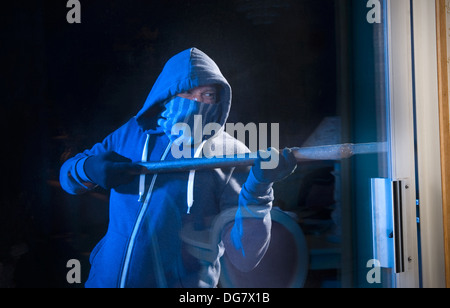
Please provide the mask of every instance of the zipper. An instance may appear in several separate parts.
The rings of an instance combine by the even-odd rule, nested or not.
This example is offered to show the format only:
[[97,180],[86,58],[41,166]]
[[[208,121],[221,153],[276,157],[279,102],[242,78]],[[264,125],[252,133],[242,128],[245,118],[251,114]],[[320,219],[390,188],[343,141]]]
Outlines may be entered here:
[[[137,234],[143,219],[145,213],[149,203],[156,180],[158,174],[154,174],[151,181],[145,200],[139,212],[139,214],[134,226],[128,245],[124,263],[119,284],[119,288],[125,288],[125,285],[129,267],[131,258]],[[161,161],[165,160],[173,142],[169,142],[169,143],[162,156]]]

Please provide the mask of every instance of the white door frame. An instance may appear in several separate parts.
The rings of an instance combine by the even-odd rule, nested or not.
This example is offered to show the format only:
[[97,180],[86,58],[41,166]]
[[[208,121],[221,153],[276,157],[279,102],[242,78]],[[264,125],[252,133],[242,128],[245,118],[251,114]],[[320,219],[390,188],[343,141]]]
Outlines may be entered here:
[[[442,194],[439,135],[439,112],[436,37],[436,12],[435,1],[425,0],[388,0],[388,19],[390,98],[390,113],[391,159],[390,178],[404,181],[403,199],[403,212],[405,261],[406,269],[404,273],[395,274],[394,287],[420,287],[419,262],[421,262],[422,287],[445,287],[445,267],[444,238],[442,212]],[[421,260],[419,257],[416,218],[416,180],[420,191],[420,210]],[[414,151],[414,116],[416,121],[417,158]],[[415,175],[415,159],[417,159],[418,179]],[[414,114],[414,95],[416,109]]]
[[415,79],[417,147],[418,185],[419,184],[421,240],[422,280],[423,287],[445,287],[445,264],[442,195],[440,148],[439,105],[438,78],[437,41],[436,12],[436,2],[428,0],[413,0],[414,63]]
[[411,13],[409,0],[387,0],[387,27],[389,55],[389,91],[390,97],[389,114],[390,154],[390,178],[394,180],[401,180],[403,189],[402,199],[403,217],[403,241],[405,272],[393,275],[393,287],[419,287],[419,267],[416,214],[415,164],[414,143],[413,85],[412,71],[411,28]]

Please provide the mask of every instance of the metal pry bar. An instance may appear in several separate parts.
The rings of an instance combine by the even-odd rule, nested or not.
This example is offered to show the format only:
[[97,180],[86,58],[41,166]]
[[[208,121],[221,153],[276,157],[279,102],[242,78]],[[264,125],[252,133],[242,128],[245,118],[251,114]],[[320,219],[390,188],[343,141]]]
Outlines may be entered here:
[[[225,157],[201,158],[187,158],[168,161],[148,162],[144,162],[134,163],[144,167],[141,173],[145,174],[175,172],[180,172],[192,170],[211,169],[244,166],[249,166],[253,165],[258,155],[255,151],[254,153],[237,154],[233,157],[223,156]],[[370,154],[383,152],[387,151],[387,142],[375,142],[371,143],[354,144],[350,143],[342,144],[307,147],[297,147],[291,148],[298,162],[318,160],[338,160],[345,159],[357,154]]]

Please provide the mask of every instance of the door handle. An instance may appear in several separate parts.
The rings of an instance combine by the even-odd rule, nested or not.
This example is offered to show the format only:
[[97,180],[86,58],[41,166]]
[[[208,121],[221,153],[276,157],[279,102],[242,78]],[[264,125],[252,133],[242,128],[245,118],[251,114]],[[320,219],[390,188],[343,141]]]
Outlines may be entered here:
[[371,181],[372,220],[373,257],[379,261],[381,267],[389,268],[393,268],[396,273],[400,273],[405,271],[404,237],[403,228],[403,206],[402,181],[383,178],[373,178]]

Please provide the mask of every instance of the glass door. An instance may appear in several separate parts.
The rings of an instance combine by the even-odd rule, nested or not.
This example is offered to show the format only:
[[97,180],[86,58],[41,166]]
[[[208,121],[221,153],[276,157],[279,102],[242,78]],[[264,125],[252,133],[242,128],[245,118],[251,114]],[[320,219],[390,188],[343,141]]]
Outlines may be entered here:
[[296,175],[288,181],[274,186],[278,203],[287,208],[291,201],[284,193],[295,180],[300,186],[296,207],[288,209],[296,212],[307,242],[309,258],[309,266],[305,287],[419,287],[416,206],[414,139],[413,96],[410,0],[397,0],[393,1],[335,0],[336,115],[324,117],[302,146],[318,146],[328,144],[352,144],[355,150],[351,158],[341,160],[313,162],[299,165]]
[[343,283],[353,287],[419,287],[417,241],[414,133],[411,20],[410,1],[386,1],[353,1],[351,5],[351,47],[349,89],[351,96],[344,105],[343,110],[349,117],[342,129],[347,132],[343,136],[355,144],[363,144],[369,142],[376,142],[381,145],[378,153],[366,155],[355,155],[349,160],[341,163],[343,190],[346,195],[343,199],[343,207],[347,221],[343,222],[346,227],[342,248],[347,257],[343,259]]
[[348,57],[349,76],[346,90],[351,95],[341,101],[342,113],[348,116],[347,121],[343,121],[343,138],[357,145],[372,142],[379,144],[378,153],[353,156],[350,160],[341,162],[343,224],[342,259],[342,282],[344,286],[361,287],[411,287],[418,286],[418,262],[417,243],[414,140],[412,65],[411,42],[411,25],[409,1],[352,1],[349,8],[351,22],[349,43],[350,51],[341,53],[343,58]]

